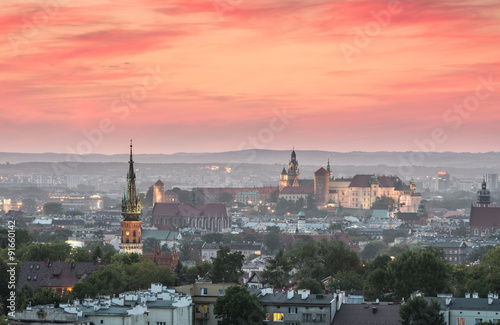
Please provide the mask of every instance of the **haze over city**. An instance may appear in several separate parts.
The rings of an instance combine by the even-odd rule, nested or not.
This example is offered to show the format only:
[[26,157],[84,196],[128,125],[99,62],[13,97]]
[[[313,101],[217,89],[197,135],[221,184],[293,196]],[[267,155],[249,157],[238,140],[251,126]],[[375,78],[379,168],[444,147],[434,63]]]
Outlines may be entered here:
[[[211,1],[54,1],[45,3],[24,0],[3,2],[0,6],[0,29],[4,37],[0,47],[2,129],[2,152],[67,152],[112,154],[126,153],[129,138],[134,138],[137,153],[216,152],[258,148],[288,150],[292,148],[334,151],[438,151],[479,152],[498,151],[500,88],[498,47],[500,32],[500,4],[496,1],[314,1],[298,2],[269,0]],[[86,146],[89,136],[95,141]]]

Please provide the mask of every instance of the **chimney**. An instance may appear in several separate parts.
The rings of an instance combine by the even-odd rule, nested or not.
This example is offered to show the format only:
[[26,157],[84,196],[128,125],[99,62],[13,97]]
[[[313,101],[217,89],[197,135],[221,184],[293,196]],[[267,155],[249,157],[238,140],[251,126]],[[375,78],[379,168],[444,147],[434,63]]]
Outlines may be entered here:
[[473,292],[473,296],[471,296],[475,299],[479,298],[478,295],[478,293],[477,292]]
[[470,298],[471,297],[470,292],[468,292],[465,294],[465,298]]
[[451,303],[452,298],[450,297],[446,297],[445,302],[448,307]]
[[488,303],[490,306],[493,302],[493,297],[492,296],[490,297],[489,295],[488,299]]
[[310,290],[304,289],[300,290],[297,292],[301,295],[301,299],[306,300],[310,293]]
[[493,296],[494,299],[498,299],[498,294],[496,293],[494,293]]
[[375,313],[373,314],[377,313],[378,309],[378,307],[372,307],[372,313]]
[[287,295],[287,299],[292,299],[294,296],[294,290],[288,290]]

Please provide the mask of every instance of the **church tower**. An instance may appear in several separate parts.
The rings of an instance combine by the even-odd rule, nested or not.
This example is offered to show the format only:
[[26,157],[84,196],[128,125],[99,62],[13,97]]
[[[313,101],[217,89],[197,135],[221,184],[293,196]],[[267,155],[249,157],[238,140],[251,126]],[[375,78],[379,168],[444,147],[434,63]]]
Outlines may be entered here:
[[487,188],[486,180],[484,178],[482,184],[482,189],[478,191],[477,196],[478,200],[477,201],[477,206],[480,207],[488,207],[488,206],[491,202],[490,192]]
[[129,170],[127,176],[127,189],[122,200],[122,215],[124,219],[121,222],[121,232],[120,253],[134,253],[143,254],[143,246],[141,236],[141,227],[142,221],[139,220],[141,212],[141,204],[139,196],[136,191],[136,185],[135,183],[136,177],[133,165],[132,150],[132,141],[131,139],[130,148]]
[[291,159],[289,163],[288,173],[288,182],[289,186],[295,187],[299,186],[298,179],[299,181],[300,174],[298,165],[299,166],[294,149],[293,148],[291,155]]

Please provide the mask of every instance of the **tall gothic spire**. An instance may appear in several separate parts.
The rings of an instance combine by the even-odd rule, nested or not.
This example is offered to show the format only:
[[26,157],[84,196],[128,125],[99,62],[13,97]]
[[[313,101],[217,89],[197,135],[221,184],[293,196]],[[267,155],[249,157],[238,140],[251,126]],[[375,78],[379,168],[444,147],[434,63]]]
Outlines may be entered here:
[[137,194],[135,181],[136,177],[134,168],[133,164],[132,143],[132,139],[130,142],[130,151],[129,170],[127,176],[127,189],[122,200],[122,215],[127,219],[138,219],[141,213],[141,205],[139,197]]

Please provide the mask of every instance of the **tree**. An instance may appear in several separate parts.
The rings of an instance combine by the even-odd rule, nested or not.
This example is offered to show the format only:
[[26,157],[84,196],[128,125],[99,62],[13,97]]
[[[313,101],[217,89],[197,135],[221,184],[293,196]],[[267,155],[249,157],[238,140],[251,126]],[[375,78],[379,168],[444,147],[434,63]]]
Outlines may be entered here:
[[45,244],[33,244],[25,246],[19,249],[17,255],[21,261],[44,261],[48,259],[52,261],[65,261],[70,258],[71,246],[65,242],[57,243],[51,243],[53,242]]
[[322,292],[322,287],[319,281],[316,280],[311,278],[306,278],[302,279],[298,282],[297,289],[308,289],[313,294],[321,294]]
[[457,228],[453,231],[453,236],[462,237],[466,237],[467,235],[467,229],[464,225],[461,226]]
[[359,254],[361,258],[367,261],[370,261],[374,259],[382,250],[383,249],[387,247],[385,243],[384,242],[379,240],[375,240],[367,244]]
[[362,268],[360,260],[356,253],[352,251],[341,241],[336,240],[328,241],[322,239],[316,242],[309,241],[299,248],[291,251],[292,260],[295,264],[295,268],[299,270],[296,275],[296,279],[307,278],[313,278],[319,281],[338,272],[347,271],[362,272]]
[[444,315],[440,313],[440,305],[438,301],[434,299],[429,303],[422,297],[418,296],[408,300],[405,304],[401,305],[399,309],[399,314],[402,320],[402,325],[412,325],[416,324],[435,325],[446,325]]
[[410,251],[406,251],[389,263],[387,269],[390,276],[393,291],[397,299],[403,298],[408,299],[411,294],[418,290],[422,291],[426,296],[436,296],[437,293],[445,293],[450,291],[449,281],[451,274],[451,266],[444,261],[442,250],[436,250],[431,247],[427,247],[417,252]]
[[282,248],[276,253],[275,257],[269,260],[268,263],[262,273],[262,276],[265,282],[276,288],[282,288],[286,284],[290,278],[290,273],[292,269],[292,264],[289,257]]
[[384,195],[381,197],[377,197],[372,205],[371,209],[380,209],[387,210],[395,204],[395,200],[392,198]]
[[274,232],[270,232],[264,236],[263,241],[264,245],[266,245],[269,254],[274,254],[275,251],[283,247],[283,244],[280,237],[278,233]]
[[330,283],[329,287],[346,291],[353,290],[359,290],[363,289],[363,282],[362,278],[360,274],[352,271],[343,271],[334,275],[334,280]]
[[266,230],[268,233],[273,232],[274,232],[279,234],[281,230],[279,226],[268,226],[267,225]]
[[273,203],[277,203],[279,198],[279,190],[274,190],[270,193],[269,198],[269,202]]
[[21,210],[28,215],[32,215],[32,214],[36,213],[37,209],[36,200],[32,198],[25,198],[23,199],[22,200],[22,206]]
[[211,274],[211,278],[214,283],[238,283],[240,275],[243,275],[242,268],[244,260],[244,255],[240,251],[232,253],[230,253],[230,247],[221,247],[218,251],[215,259],[213,259],[213,269]]
[[182,261],[186,261],[194,259],[194,260],[201,261],[199,254],[201,243],[200,241],[190,237],[184,237],[180,242],[178,246],[179,258]]
[[96,260],[102,258],[103,254],[102,250],[100,246],[96,246],[92,253],[92,260],[94,261],[98,261]]
[[145,200],[140,202],[144,204],[144,207],[152,207],[153,205],[153,200],[154,190],[153,186],[150,186],[147,191],[144,198],[144,199]]
[[198,278],[202,278],[206,276],[211,272],[213,267],[212,263],[208,262],[203,262],[190,267],[186,268],[185,272],[186,280],[190,283],[195,283],[195,282]]
[[234,196],[227,192],[221,192],[218,197],[218,201],[219,203],[223,203],[227,204],[233,202],[234,200]]
[[495,247],[491,245],[487,245],[483,246],[480,246],[475,248],[471,250],[467,256],[467,262],[471,263],[476,261],[481,260],[481,259],[485,253],[494,248]]
[[245,287],[241,285],[234,285],[227,288],[225,295],[217,298],[214,308],[214,315],[220,319],[219,324],[223,325],[256,324],[261,324],[265,317],[265,310],[260,304],[259,300],[256,295],[251,295]]
[[61,203],[57,202],[48,202],[44,204],[43,209],[44,214],[53,215],[60,215],[64,213],[64,210]]

